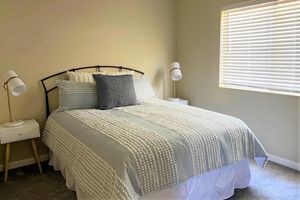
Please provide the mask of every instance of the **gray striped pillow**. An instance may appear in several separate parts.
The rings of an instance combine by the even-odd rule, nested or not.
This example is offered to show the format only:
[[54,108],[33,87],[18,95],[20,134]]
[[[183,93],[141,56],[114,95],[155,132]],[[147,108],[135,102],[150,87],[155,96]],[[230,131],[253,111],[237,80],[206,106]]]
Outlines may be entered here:
[[96,88],[96,84],[94,83],[83,82],[69,81],[61,80],[56,82],[56,84],[59,89],[59,110],[62,111],[76,109],[78,109],[97,108],[98,104],[98,98]]

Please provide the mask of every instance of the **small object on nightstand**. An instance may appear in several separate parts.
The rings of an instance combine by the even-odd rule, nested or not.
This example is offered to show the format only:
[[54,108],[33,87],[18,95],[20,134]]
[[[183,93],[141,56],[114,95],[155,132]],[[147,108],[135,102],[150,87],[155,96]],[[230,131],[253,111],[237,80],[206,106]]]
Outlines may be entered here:
[[178,81],[182,79],[182,73],[180,69],[180,64],[177,62],[173,62],[171,65],[170,70],[171,78],[173,81],[173,96],[174,94],[173,99],[177,101],[178,101],[178,98],[176,98],[176,81]]
[[35,141],[34,139],[40,137],[40,133],[39,124],[34,120],[25,120],[23,125],[22,126],[12,127],[7,127],[2,124],[1,126],[0,124],[0,138],[1,144],[6,144],[6,150],[4,164],[4,182],[6,183],[8,178],[9,160],[10,159],[11,143],[19,141],[28,140],[30,139],[32,148],[35,158],[37,164],[40,172],[42,175],[42,167],[41,167],[38,155],[36,146]]
[[171,97],[167,99],[168,101],[174,103],[182,105],[188,105],[188,100],[177,98],[175,98]]
[[19,96],[26,92],[27,88],[27,87],[20,78],[14,71],[8,71],[8,72],[1,74],[1,78],[4,82],[4,84],[3,86],[6,91],[7,95],[8,105],[9,117],[9,121],[4,123],[4,126],[9,127],[15,127],[23,125],[24,121],[22,120],[13,120],[12,117],[11,107],[10,98],[10,93],[14,96]]

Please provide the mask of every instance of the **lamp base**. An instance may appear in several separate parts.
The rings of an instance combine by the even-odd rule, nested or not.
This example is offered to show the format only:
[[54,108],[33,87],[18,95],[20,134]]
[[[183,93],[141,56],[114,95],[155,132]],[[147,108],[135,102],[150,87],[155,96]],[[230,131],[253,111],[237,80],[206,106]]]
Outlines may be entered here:
[[5,122],[4,125],[6,127],[16,127],[21,126],[25,123],[24,122],[23,120],[14,120],[16,121]]
[[171,98],[168,98],[168,101],[172,102],[176,102],[180,101],[180,98],[173,97],[169,97]]

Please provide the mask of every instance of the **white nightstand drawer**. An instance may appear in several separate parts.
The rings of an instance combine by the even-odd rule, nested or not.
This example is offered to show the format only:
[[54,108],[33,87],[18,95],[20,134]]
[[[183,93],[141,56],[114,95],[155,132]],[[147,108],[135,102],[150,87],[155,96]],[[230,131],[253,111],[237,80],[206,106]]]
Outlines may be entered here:
[[25,121],[24,125],[19,127],[9,128],[2,129],[0,133],[1,139],[1,144],[4,144],[19,141],[25,140],[38,137],[40,136],[39,127],[39,125],[34,121],[28,120],[30,121]]

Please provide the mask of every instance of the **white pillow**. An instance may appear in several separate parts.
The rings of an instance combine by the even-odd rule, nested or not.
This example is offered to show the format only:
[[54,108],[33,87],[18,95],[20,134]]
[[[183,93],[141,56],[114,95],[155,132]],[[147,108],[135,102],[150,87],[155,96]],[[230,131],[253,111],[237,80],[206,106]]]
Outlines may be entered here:
[[95,82],[93,77],[92,74],[93,73],[81,72],[68,72],[70,71],[67,72],[69,79],[69,81],[85,82]]
[[68,71],[67,73],[70,81],[85,82],[95,82],[94,77],[93,79],[93,74],[98,74],[114,76],[121,75],[128,75],[126,74],[134,75],[134,71],[130,70],[126,70],[124,71],[119,71],[121,72],[115,71],[111,71],[95,72],[91,73],[87,72],[72,72]]
[[138,103],[141,103],[148,99],[155,98],[156,98],[156,96],[150,83],[145,75],[138,77],[134,77],[134,84],[137,100]]

